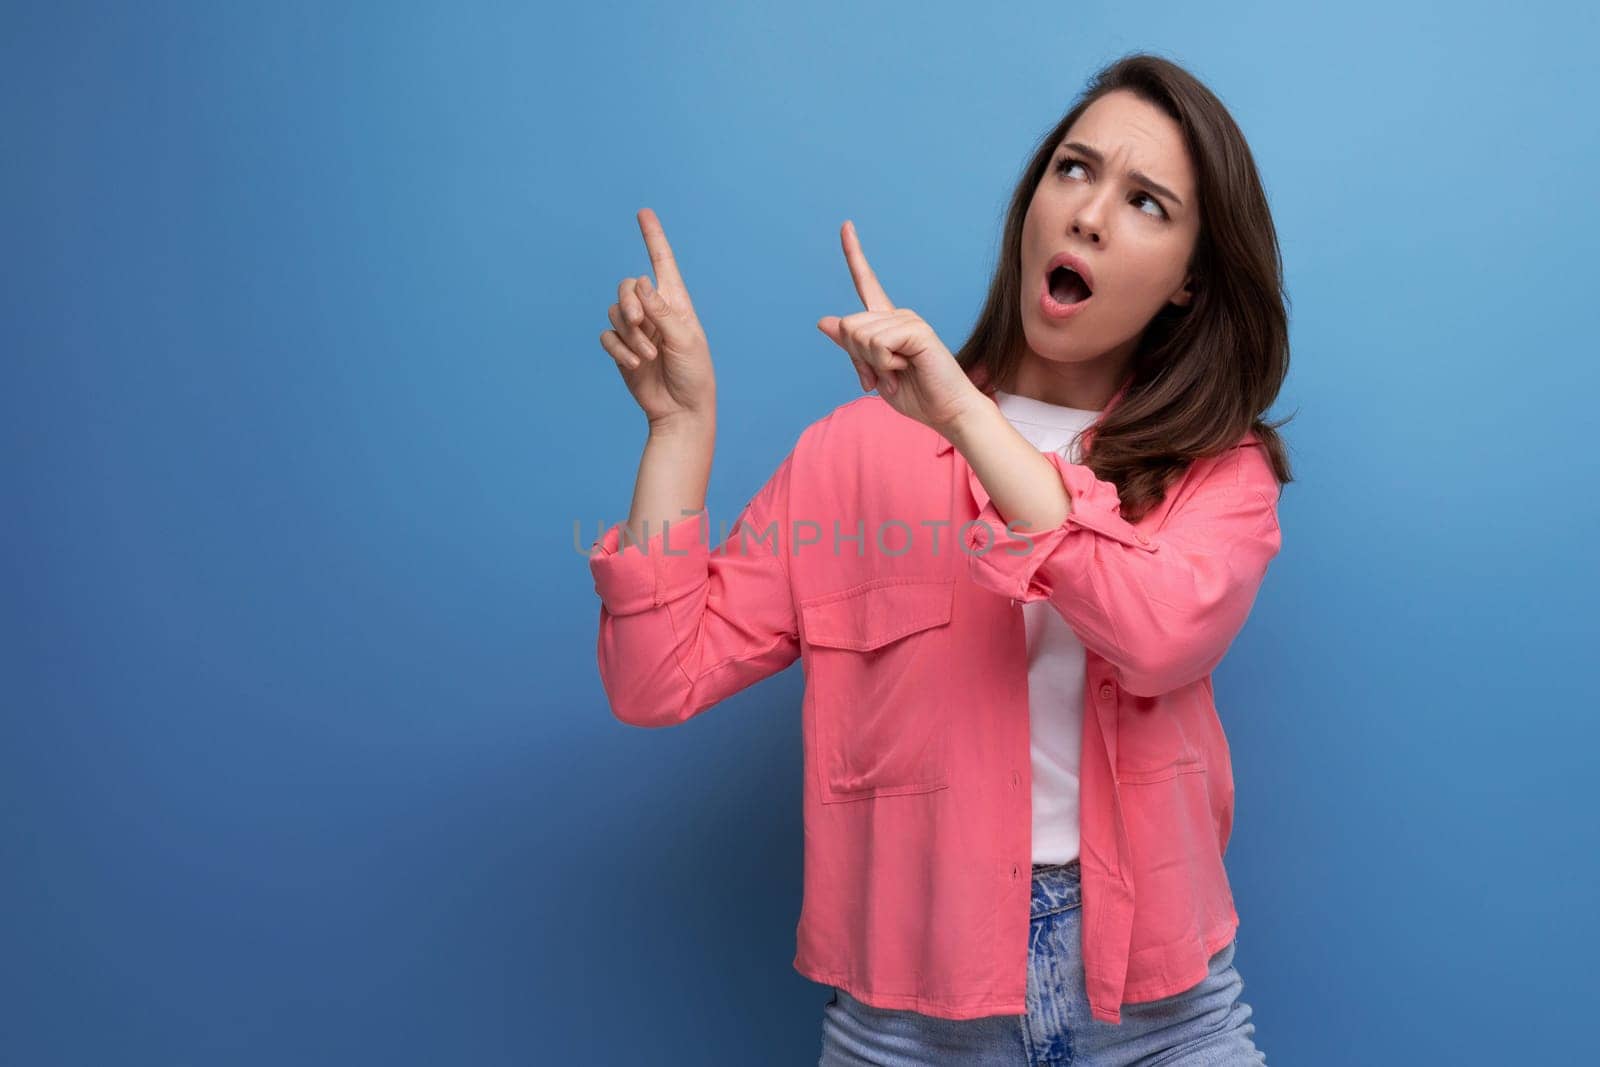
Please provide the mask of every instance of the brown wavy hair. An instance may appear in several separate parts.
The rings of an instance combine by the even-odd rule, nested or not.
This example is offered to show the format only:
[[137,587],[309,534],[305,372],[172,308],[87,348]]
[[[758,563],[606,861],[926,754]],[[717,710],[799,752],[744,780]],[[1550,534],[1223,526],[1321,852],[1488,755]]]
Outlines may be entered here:
[[1081,462],[1118,487],[1122,515],[1134,522],[1164,498],[1167,489],[1195,459],[1227,451],[1253,430],[1266,452],[1281,487],[1292,480],[1284,442],[1276,430],[1290,418],[1269,424],[1262,418],[1277,396],[1288,371],[1287,298],[1283,285],[1281,253],[1264,189],[1246,139],[1221,101],[1192,74],[1163,57],[1137,52],[1118,59],[1095,76],[1072,107],[1038,143],[1012,194],[996,266],[984,308],[956,360],[987,395],[1010,379],[1026,343],[1021,320],[1021,243],[1025,213],[1055,149],[1082,113],[1100,96],[1126,89],[1171,116],[1181,128],[1196,172],[1200,227],[1189,269],[1194,275],[1193,298],[1187,308],[1168,304],[1149,322],[1136,347],[1122,398],[1095,424]]

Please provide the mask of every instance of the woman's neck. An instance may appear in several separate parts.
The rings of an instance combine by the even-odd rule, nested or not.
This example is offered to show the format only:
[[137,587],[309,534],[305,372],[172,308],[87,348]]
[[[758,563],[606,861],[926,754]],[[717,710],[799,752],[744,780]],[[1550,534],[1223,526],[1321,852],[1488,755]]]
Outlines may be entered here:
[[1098,411],[1104,409],[1123,379],[1126,367],[1113,367],[1098,360],[1085,364],[1070,364],[1048,361],[1029,353],[1020,361],[1007,381],[998,386],[1002,391],[1061,407]]

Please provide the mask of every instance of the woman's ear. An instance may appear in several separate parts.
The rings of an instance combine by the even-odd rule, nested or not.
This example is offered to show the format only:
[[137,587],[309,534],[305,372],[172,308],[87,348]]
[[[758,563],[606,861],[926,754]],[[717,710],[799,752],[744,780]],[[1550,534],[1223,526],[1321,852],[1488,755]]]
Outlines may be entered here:
[[1190,275],[1185,281],[1184,286],[1171,298],[1170,303],[1176,306],[1187,306],[1191,303],[1196,283],[1194,276]]

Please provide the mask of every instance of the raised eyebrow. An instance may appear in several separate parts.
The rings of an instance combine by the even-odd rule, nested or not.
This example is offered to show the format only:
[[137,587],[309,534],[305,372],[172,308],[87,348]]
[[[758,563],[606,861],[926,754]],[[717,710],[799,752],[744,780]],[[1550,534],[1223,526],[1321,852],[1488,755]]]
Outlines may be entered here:
[[[1183,201],[1168,188],[1156,182],[1141,171],[1131,170],[1128,175],[1134,181],[1169,199],[1179,206],[1183,206]],[[1066,142],[1060,147],[1075,151],[1085,156],[1098,165],[1103,164],[1104,155],[1096,149],[1080,142]]]

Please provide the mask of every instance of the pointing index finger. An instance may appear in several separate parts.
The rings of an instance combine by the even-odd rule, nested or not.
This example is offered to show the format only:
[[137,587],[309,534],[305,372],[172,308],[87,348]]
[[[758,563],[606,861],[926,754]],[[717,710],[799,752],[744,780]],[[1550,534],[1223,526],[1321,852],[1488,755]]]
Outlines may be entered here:
[[863,252],[852,221],[847,220],[842,228],[841,234],[844,251],[857,291],[866,309],[871,310],[894,310],[894,306],[878,281]]
[[653,267],[658,287],[682,292],[684,288],[673,252],[658,218],[650,208],[643,208],[636,215]]

